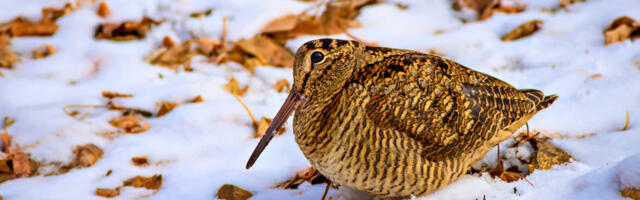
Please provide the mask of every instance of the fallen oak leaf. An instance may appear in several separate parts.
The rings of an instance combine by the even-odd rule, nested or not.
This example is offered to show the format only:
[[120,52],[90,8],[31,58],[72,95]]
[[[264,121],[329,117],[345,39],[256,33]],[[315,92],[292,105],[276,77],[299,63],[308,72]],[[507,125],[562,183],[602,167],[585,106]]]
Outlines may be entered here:
[[640,188],[628,187],[624,188],[623,188],[619,191],[621,196],[623,197],[637,200],[640,199]]
[[108,122],[114,127],[124,129],[126,133],[140,133],[145,131],[149,129],[150,125],[147,123],[140,124],[142,123],[142,119],[136,115],[125,115],[123,116],[117,117]]
[[290,85],[289,81],[285,78],[284,78],[275,83],[274,88],[277,92],[282,92],[285,87],[287,92],[289,89],[290,91]]
[[42,20],[38,22],[34,22],[28,19],[19,17],[9,22],[8,23],[8,31],[9,35],[14,37],[33,36],[51,36],[57,31],[58,27],[54,21],[46,20]]
[[116,197],[120,195],[120,188],[118,187],[114,189],[102,188],[96,188],[96,190],[95,195],[106,198],[112,198]]
[[608,28],[603,31],[605,41],[605,45],[606,45],[626,40],[627,39],[634,39],[640,37],[640,25],[634,20],[626,16],[622,16],[614,20],[608,27]]
[[56,50],[55,46],[47,44],[39,47],[31,51],[34,59],[39,59],[47,57],[53,54],[55,54]]
[[85,144],[87,145],[78,146],[73,150],[73,154],[75,155],[74,159],[71,163],[69,167],[73,168],[78,167],[87,167],[92,166],[102,157],[104,153],[102,149],[97,146],[93,144]]
[[170,112],[176,107],[180,104],[169,102],[156,102],[156,104],[160,105],[160,107],[156,115],[156,117],[160,117],[165,115]]
[[14,63],[18,61],[18,59],[17,55],[13,52],[9,46],[9,44],[10,44],[8,35],[4,34],[1,33],[1,30],[0,32],[0,68],[3,68],[12,69]]
[[550,169],[554,165],[559,165],[564,164],[570,162],[572,157],[567,153],[554,145],[546,139],[538,138],[531,140],[532,145],[535,151],[531,154],[531,162],[529,165],[529,173],[533,172],[536,169],[542,170],[546,170]]
[[224,85],[224,89],[231,93],[231,94],[239,96],[243,96],[248,90],[248,85],[247,85],[241,89],[240,88],[236,79],[234,78],[236,77],[232,77],[229,81],[229,82]]
[[539,30],[542,26],[543,22],[540,20],[531,20],[517,27],[502,37],[502,41],[511,41],[515,40],[532,35],[533,34]]
[[102,18],[104,18],[111,14],[111,11],[108,5],[105,1],[102,1],[99,5],[97,12],[98,13],[96,14]]
[[251,193],[241,188],[234,185],[228,184],[224,184],[224,185],[220,187],[218,191],[216,196],[218,199],[233,200],[244,200],[248,199],[254,195]]
[[153,52],[147,59],[151,64],[158,65],[172,69],[176,70],[179,65],[188,66],[191,59],[191,57],[195,55],[195,53],[192,48],[193,40],[187,40],[181,44],[172,46],[167,48],[161,48]]
[[[267,118],[263,116],[257,124],[254,123],[253,125],[255,133],[255,137],[257,138],[261,138],[265,133],[268,127],[272,120],[271,118]],[[282,127],[277,131],[277,135],[280,135],[284,133],[286,128]]]
[[144,157],[134,157],[131,159],[133,164],[139,167],[148,166],[149,164],[148,160],[146,156],[142,156]]
[[12,159],[13,172],[17,175],[29,175],[31,172],[31,168],[30,164],[29,157],[26,153],[20,152],[16,152],[18,153],[13,154]]
[[266,36],[260,35],[255,35],[254,37],[248,40],[244,39],[239,40],[235,45],[245,52],[258,58],[261,62],[269,65],[286,67],[289,68],[293,67],[294,56],[292,52],[286,48],[277,43],[272,39]]
[[162,23],[147,17],[143,17],[139,22],[135,21],[126,21],[120,24],[110,24],[110,23],[98,25],[95,30],[94,37],[97,39],[109,40],[120,41],[139,40],[145,38],[147,33],[150,29],[152,25],[156,25]]
[[138,188],[144,188],[152,190],[159,189],[162,185],[162,175],[160,174],[156,174],[151,177],[138,176],[128,179],[124,181],[124,186],[130,186]]
[[199,103],[204,101],[204,99],[200,96],[202,95],[197,95],[196,97],[189,101],[187,102],[192,103]]
[[301,184],[305,182],[308,182],[312,184],[326,183],[329,181],[321,173],[314,168],[313,167],[309,167],[309,168],[296,172],[295,176],[281,183],[280,183],[276,186],[277,188],[288,189],[297,189],[297,187]]

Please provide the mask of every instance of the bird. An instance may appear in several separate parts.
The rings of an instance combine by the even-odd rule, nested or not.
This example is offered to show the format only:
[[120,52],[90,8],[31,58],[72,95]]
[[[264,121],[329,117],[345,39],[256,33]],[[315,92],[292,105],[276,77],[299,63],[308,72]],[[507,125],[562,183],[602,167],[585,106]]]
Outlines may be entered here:
[[506,140],[538,112],[550,106],[559,96],[555,95],[545,96],[542,91],[534,89],[518,89],[499,79],[466,67],[451,60],[417,51],[370,46],[358,41],[331,39],[325,39],[307,41],[296,51],[293,70],[293,85],[284,103],[272,121],[247,162],[247,170],[252,166],[278,130],[294,112],[293,131],[295,140],[310,164],[333,183],[365,192],[379,199],[400,199],[426,195],[455,181],[469,170],[471,165],[483,158],[486,153],[501,142]]

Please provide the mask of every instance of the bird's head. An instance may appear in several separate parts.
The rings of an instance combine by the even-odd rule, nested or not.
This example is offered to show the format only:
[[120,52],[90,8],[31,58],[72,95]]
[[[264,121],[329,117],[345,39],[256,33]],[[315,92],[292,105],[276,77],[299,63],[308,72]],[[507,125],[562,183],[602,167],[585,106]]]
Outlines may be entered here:
[[354,70],[358,65],[364,53],[365,45],[355,41],[331,39],[320,39],[310,41],[302,45],[298,50],[295,57],[293,70],[294,82],[289,95],[283,105],[270,124],[267,130],[254,151],[249,160],[246,167],[250,168],[275,134],[289,117],[298,107],[310,99],[319,98],[330,98],[342,89]]

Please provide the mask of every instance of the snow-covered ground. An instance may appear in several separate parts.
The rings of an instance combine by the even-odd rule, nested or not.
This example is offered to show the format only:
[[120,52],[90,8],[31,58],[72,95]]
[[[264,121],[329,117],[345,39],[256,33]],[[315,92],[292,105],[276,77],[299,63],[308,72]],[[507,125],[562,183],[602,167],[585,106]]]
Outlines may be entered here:
[[[217,39],[222,35],[222,18],[228,18],[227,38],[231,41],[252,37],[268,22],[277,17],[301,12],[314,4],[291,0],[266,1],[260,0],[177,0],[106,0],[113,13],[104,19],[96,15],[97,3],[91,3],[57,20],[59,30],[51,37],[30,37],[12,38],[10,47],[22,59],[11,69],[0,68],[5,77],[0,77],[0,117],[9,116],[16,121],[8,130],[14,143],[23,147],[32,146],[25,151],[36,161],[70,163],[75,146],[92,143],[104,150],[104,156],[92,167],[71,170],[67,174],[16,179],[0,184],[0,195],[7,199],[96,199],[95,188],[114,188],[121,185],[123,180],[139,175],[163,174],[162,187],[149,199],[212,199],[222,184],[233,184],[254,193],[253,199],[319,199],[325,186],[304,183],[296,191],[272,188],[310,165],[294,142],[291,123],[287,123],[285,134],[275,138],[250,171],[245,169],[246,160],[259,140],[253,137],[252,121],[242,106],[223,86],[234,76],[241,86],[248,85],[248,93],[242,98],[256,117],[275,115],[287,94],[277,92],[271,87],[280,79],[292,80],[291,69],[261,66],[252,75],[239,64],[215,65],[198,56],[192,60],[193,72],[177,71],[149,64],[143,59],[160,46],[165,35],[181,41],[191,38],[190,33]],[[497,13],[485,21],[462,23],[448,0],[402,1],[408,8],[403,10],[390,1],[364,7],[356,19],[362,26],[348,31],[360,39],[384,46],[424,51],[435,50],[445,57],[477,70],[493,75],[519,88],[533,88],[561,96],[552,106],[536,115],[529,123],[530,127],[553,136],[553,143],[569,153],[576,160],[565,166],[555,166],[550,170],[537,170],[527,177],[533,186],[523,180],[509,183],[483,175],[466,175],[457,182],[421,199],[594,199],[622,199],[618,190],[624,186],[640,187],[640,65],[640,43],[628,40],[604,46],[603,31],[614,19],[625,15],[640,21],[640,0],[593,0],[573,4],[566,9],[557,9],[557,0],[519,0],[529,5],[524,12],[516,14]],[[151,129],[139,134],[118,134],[107,138],[104,133],[117,130],[108,122],[121,113],[104,109],[87,109],[90,113],[82,122],[68,116],[61,110],[68,105],[105,105],[102,90],[133,94],[132,98],[115,99],[117,104],[154,111],[158,109],[157,101],[185,102],[200,94],[205,102],[194,104],[182,104],[163,117],[146,119]],[[165,22],[153,28],[145,40],[118,42],[94,39],[94,27],[100,23],[139,19],[143,16],[166,18]],[[22,16],[37,20],[43,7],[61,7],[68,1],[60,0],[0,1],[0,23]],[[499,39],[517,26],[534,18],[544,22],[541,30],[531,36],[511,42],[504,42]],[[36,61],[30,57],[30,51],[44,44],[56,45],[56,54]],[[150,190],[124,187],[118,199],[134,199],[152,194]],[[302,36],[288,41],[287,45],[292,51],[308,40],[325,36]],[[130,159],[137,156],[147,156],[151,165],[144,167],[135,166]],[[212,14],[201,18],[190,18],[188,14],[213,9]],[[337,199],[350,192],[342,187],[329,193]],[[630,127],[621,132],[628,109],[630,118]],[[345,34],[330,37],[348,38]]]

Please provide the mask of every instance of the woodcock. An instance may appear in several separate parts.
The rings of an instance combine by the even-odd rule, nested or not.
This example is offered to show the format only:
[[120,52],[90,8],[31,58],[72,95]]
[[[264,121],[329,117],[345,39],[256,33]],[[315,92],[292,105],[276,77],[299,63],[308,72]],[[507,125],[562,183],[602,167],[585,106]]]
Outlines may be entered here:
[[294,111],[293,129],[296,141],[309,162],[332,182],[366,192],[382,199],[425,195],[456,180],[492,148],[509,137],[539,111],[547,107],[557,99],[556,95],[546,96],[541,91],[532,89],[518,89],[496,78],[473,70],[447,59],[414,51],[370,46],[354,41],[330,39],[321,39],[307,42],[299,48],[296,54],[293,71],[294,83],[289,95],[251,156],[247,164],[247,169],[251,167],[277,131]]

